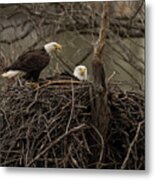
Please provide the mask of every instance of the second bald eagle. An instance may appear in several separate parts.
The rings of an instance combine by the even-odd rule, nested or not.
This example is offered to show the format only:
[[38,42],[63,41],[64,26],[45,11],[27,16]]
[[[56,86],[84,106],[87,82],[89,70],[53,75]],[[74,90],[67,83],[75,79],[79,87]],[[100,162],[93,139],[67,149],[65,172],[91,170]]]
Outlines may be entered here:
[[59,44],[55,42],[52,42],[47,44],[41,49],[32,50],[25,53],[18,57],[18,59],[12,64],[4,69],[4,73],[3,71],[2,77],[11,78],[21,73],[23,73],[26,75],[22,76],[27,80],[33,81],[37,81],[41,72],[49,63],[50,59],[50,55],[51,55],[53,51],[57,51],[63,48],[62,47],[60,44]]

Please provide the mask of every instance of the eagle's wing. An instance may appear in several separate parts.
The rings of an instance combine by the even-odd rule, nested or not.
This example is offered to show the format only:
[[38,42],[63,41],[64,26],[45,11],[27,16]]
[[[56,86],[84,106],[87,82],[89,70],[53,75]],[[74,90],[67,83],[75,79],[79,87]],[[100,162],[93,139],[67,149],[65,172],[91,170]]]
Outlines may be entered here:
[[11,65],[7,68],[5,69],[8,70],[17,70],[27,72],[36,71],[41,70],[48,65],[50,57],[49,56],[49,55],[38,50],[34,51],[30,51],[18,57],[18,59]]

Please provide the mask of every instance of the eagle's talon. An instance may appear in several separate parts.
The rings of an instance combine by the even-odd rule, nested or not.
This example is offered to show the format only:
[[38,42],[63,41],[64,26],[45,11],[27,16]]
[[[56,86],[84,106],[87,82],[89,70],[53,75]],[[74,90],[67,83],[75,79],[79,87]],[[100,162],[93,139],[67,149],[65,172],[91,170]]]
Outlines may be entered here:
[[34,89],[38,90],[40,87],[39,83],[38,82],[34,82],[26,81],[25,85],[26,84],[28,86],[29,86]]

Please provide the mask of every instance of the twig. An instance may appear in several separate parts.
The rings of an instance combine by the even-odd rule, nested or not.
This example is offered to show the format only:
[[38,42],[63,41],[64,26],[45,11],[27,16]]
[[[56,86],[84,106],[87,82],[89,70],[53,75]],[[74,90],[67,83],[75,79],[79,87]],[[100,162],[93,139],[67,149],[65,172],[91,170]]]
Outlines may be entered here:
[[91,47],[88,52],[83,56],[85,57],[82,57],[82,59],[76,63],[76,66],[81,64],[92,54],[93,50],[93,48]]
[[0,110],[2,113],[4,117],[3,119],[6,121],[8,127],[10,128],[10,124],[7,118],[6,112],[1,108],[0,109]]
[[100,153],[98,163],[97,161],[96,167],[97,169],[101,168],[102,160],[103,160],[104,150],[104,140],[102,136],[102,135],[95,126],[91,124],[90,126],[94,129],[100,139],[101,143]]
[[66,61],[61,58],[63,57],[60,57],[56,52],[55,54],[58,59],[67,69],[67,71],[69,71],[72,75],[73,71],[73,67],[71,67],[65,62]]
[[35,161],[38,159],[44,154],[51,148],[60,141],[64,138],[72,133],[73,133],[80,130],[81,129],[88,127],[85,125],[87,124],[81,124],[78,126],[73,128],[66,133],[65,133],[60,136],[54,141],[52,142],[54,143],[50,143],[50,145],[46,148],[32,160],[27,164],[28,167]]
[[109,2],[104,2],[103,5],[103,12],[101,18],[101,26],[99,34],[99,36],[98,40],[94,49],[94,55],[98,57],[99,60],[101,60],[101,57],[103,49],[104,48],[107,34],[107,32],[109,25]]
[[140,131],[141,125],[145,122],[143,121],[139,123],[138,124],[137,130],[135,136],[129,146],[128,151],[124,160],[121,166],[121,169],[125,169],[127,162],[129,159],[130,154],[132,149],[138,138]]
[[74,111],[75,99],[74,95],[75,96],[74,88],[73,83],[71,83],[72,95],[72,99],[71,103],[72,101],[71,110],[70,116],[66,127],[66,132],[67,134],[71,121],[71,120],[73,117]]
[[116,75],[116,71],[111,72],[113,73],[108,77],[108,82],[111,81],[112,78]]
[[59,80],[55,81],[49,80],[48,82],[43,85],[42,85],[38,88],[37,89],[37,90],[43,88],[44,88],[50,85],[62,85],[67,84],[65,85],[74,84],[78,84],[76,85],[84,83],[82,81],[72,80]]

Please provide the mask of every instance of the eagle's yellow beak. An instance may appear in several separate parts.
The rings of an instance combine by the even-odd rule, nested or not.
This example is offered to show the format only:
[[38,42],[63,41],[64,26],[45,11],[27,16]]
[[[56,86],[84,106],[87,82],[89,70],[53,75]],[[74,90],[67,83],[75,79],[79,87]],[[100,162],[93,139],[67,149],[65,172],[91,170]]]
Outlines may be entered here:
[[81,68],[80,71],[80,75],[83,76],[84,76],[86,69],[85,68]]
[[55,46],[56,50],[62,50],[62,46],[61,45],[57,43]]

